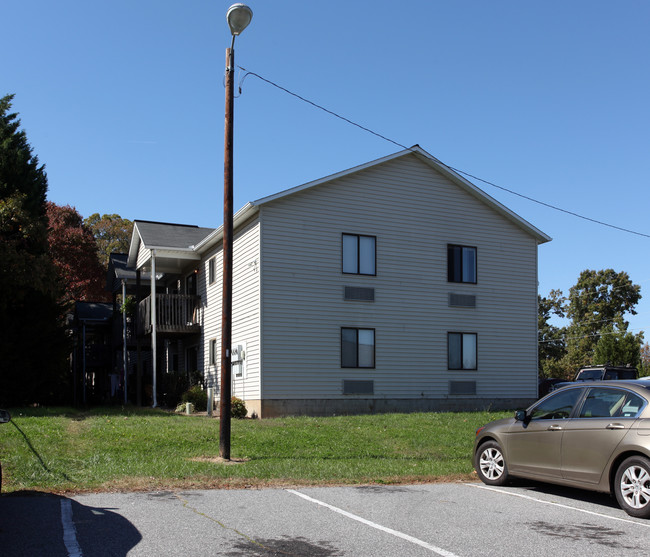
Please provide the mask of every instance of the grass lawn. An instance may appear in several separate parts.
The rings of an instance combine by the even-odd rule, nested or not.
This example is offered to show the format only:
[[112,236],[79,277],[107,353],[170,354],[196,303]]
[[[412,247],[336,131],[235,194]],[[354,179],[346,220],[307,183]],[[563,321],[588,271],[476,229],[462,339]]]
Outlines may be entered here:
[[3,469],[3,492],[30,490],[58,492],[76,492],[94,490],[131,490],[260,486],[395,483],[432,481],[468,477],[472,473],[471,454],[475,429],[491,420],[512,415],[508,412],[388,414],[318,418],[303,417],[259,420],[232,420],[231,463],[216,462],[219,449],[219,421],[208,417],[179,415],[152,409],[126,408],[100,408],[83,411],[67,408],[12,409],[12,422],[0,426],[0,459]]

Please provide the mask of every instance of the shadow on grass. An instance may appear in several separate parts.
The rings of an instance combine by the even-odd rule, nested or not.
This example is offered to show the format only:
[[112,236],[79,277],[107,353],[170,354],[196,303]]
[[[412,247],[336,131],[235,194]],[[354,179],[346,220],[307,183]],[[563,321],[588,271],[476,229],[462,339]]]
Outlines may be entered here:
[[37,459],[44,470],[49,474],[55,475],[56,474],[60,475],[63,479],[69,482],[73,481],[63,472],[53,472],[47,465],[41,456],[32,444],[30,440],[24,432],[13,419],[11,422],[13,425],[22,436],[25,442],[31,451]]
[[169,410],[158,408],[154,408],[131,406],[103,406],[83,408],[34,406],[36,407],[25,407],[10,409],[12,415],[24,418],[65,418],[77,421],[82,421],[93,417],[112,416],[171,417],[177,417],[182,415]]

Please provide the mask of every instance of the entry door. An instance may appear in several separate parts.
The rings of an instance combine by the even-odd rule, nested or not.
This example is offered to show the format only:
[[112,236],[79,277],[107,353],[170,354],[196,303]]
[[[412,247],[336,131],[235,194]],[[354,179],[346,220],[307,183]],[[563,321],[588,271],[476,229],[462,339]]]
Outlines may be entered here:
[[186,277],[186,289],[185,293],[188,295],[197,295],[197,273],[193,273]]

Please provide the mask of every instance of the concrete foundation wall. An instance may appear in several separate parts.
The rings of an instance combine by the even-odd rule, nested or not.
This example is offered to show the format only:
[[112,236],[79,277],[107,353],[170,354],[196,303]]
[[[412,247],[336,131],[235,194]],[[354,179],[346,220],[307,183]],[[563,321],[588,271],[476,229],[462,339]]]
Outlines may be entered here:
[[324,416],[400,412],[441,412],[464,411],[511,410],[529,407],[536,399],[527,398],[480,399],[474,398],[446,399],[323,399],[319,400],[309,399],[246,401],[250,417],[254,408],[259,418],[268,418],[288,416]]

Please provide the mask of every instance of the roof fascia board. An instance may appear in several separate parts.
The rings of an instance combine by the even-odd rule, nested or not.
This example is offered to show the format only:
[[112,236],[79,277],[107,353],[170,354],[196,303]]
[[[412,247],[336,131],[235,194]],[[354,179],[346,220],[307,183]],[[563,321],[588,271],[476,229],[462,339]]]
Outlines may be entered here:
[[137,257],[139,249],[140,244],[142,241],[140,233],[138,227],[137,221],[134,221],[134,225],[127,259],[127,267],[135,268],[137,263]]
[[[204,253],[222,240],[223,236],[223,225],[221,225],[197,244],[191,247],[193,250],[200,254]],[[233,218],[233,228],[235,229],[246,221],[259,211],[259,208],[255,202],[249,202],[237,211]]]
[[341,178],[394,159],[415,151],[415,149],[407,149],[363,164],[304,184],[297,186],[257,200],[252,202],[252,204],[258,206],[316,186]]
[[154,251],[156,257],[168,258],[191,259],[198,259],[200,258],[198,254],[196,254],[192,248],[171,248],[163,246],[147,246],[145,247],[151,251]]
[[545,243],[551,241],[552,238],[509,209],[491,196],[462,176],[434,157],[422,150],[414,150],[414,154],[421,160],[440,172],[470,194],[489,205],[496,211],[526,230],[537,239],[538,243]]
[[361,171],[410,154],[414,154],[421,160],[445,176],[457,185],[492,208],[506,218],[533,236],[539,244],[549,242],[552,238],[503,205],[420,147],[416,145],[387,156],[340,172],[254,201],[253,205],[261,205],[290,195]]

